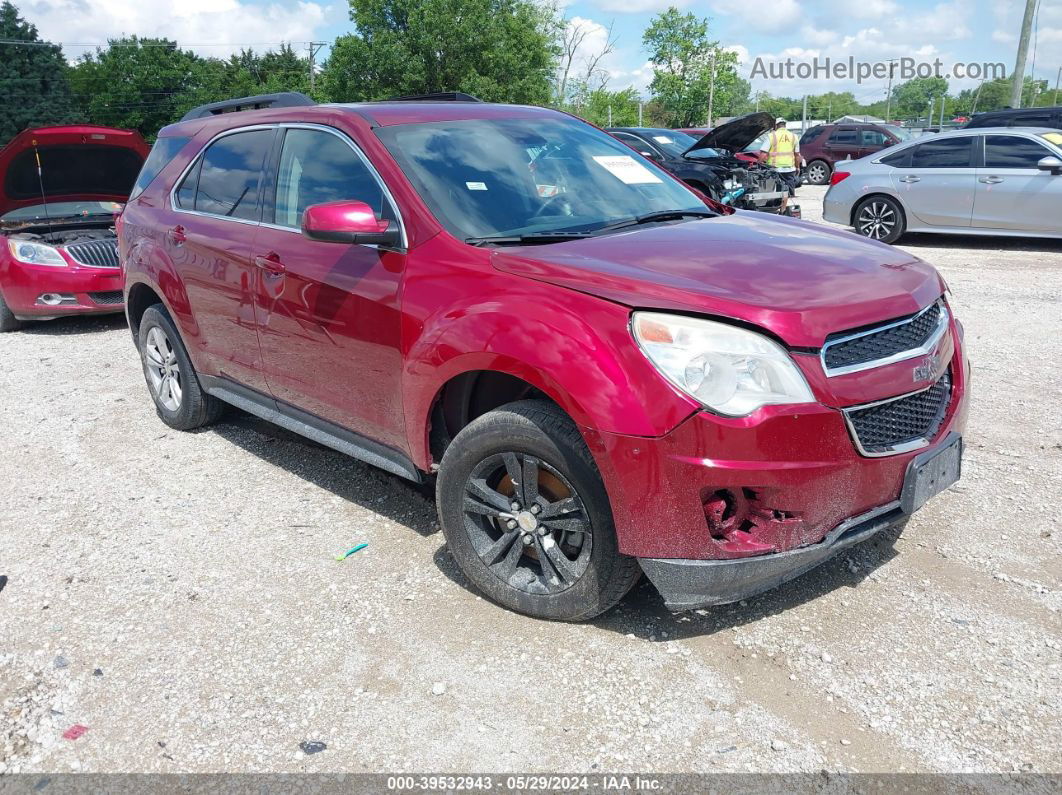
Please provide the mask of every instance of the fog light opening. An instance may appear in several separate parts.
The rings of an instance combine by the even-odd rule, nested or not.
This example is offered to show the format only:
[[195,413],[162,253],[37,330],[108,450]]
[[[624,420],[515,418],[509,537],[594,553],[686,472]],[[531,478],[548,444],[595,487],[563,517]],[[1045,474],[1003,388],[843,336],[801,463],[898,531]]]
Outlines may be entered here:
[[37,303],[46,306],[58,306],[66,304],[76,304],[76,297],[74,294],[52,293],[44,293],[37,298]]

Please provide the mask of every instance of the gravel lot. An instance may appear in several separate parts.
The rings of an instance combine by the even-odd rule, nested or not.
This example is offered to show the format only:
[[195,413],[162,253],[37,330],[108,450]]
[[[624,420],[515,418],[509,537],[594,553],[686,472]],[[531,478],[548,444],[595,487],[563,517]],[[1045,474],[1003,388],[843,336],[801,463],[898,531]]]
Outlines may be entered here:
[[[644,582],[613,613],[586,625],[548,624],[505,612],[470,592],[443,545],[432,502],[404,482],[235,412],[213,429],[191,434],[170,431],[154,415],[128,332],[119,319],[59,321],[0,337],[0,584],[0,735],[0,772],[51,771],[648,771],[1062,771],[1062,575],[1059,514],[1062,481],[1062,243],[922,236],[902,246],[941,268],[952,289],[974,362],[974,393],[964,479],[917,514],[899,539],[871,541],[789,585],[742,605],[673,616]],[[807,218],[817,218],[823,189],[805,187],[799,197]],[[340,564],[334,556],[363,540],[369,547]],[[60,736],[75,723],[89,730],[76,741]],[[300,743],[326,743],[324,752],[306,754]]]

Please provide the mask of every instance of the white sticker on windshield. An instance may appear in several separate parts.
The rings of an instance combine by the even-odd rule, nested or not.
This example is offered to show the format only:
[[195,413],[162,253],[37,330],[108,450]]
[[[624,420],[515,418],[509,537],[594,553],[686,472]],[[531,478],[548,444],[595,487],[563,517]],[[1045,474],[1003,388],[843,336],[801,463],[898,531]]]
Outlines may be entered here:
[[664,144],[668,144],[673,143],[673,139],[669,137],[665,136],[653,136],[653,140],[659,143]]
[[466,182],[466,186],[468,190],[485,191],[488,189],[484,182]]
[[593,160],[626,184],[643,184],[659,183],[663,181],[631,156],[619,155],[617,156],[594,156]]

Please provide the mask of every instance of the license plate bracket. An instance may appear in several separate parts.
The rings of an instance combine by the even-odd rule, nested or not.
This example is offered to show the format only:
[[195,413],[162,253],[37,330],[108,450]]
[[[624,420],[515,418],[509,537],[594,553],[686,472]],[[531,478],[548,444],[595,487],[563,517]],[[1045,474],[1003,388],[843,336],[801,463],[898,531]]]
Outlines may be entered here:
[[941,446],[935,450],[924,453],[914,458],[908,465],[901,494],[901,509],[908,514],[913,513],[929,500],[958,481],[961,476],[961,466],[963,447],[963,441],[960,434],[952,432]]

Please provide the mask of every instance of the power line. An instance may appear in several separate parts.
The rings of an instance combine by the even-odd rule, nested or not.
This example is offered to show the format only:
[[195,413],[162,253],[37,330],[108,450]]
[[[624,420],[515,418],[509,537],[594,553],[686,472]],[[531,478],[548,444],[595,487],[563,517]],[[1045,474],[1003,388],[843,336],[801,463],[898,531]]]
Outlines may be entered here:
[[[310,44],[311,42],[291,40],[278,42],[254,42],[232,43],[211,42],[207,43],[188,43],[147,41],[139,40],[135,42],[71,43],[65,42],[31,41],[12,39],[0,39],[0,45],[17,46],[48,46],[71,47],[97,47],[101,48],[122,47],[138,47],[185,48],[218,46],[224,47],[280,46],[298,44]],[[323,44],[317,41],[312,44]]]

